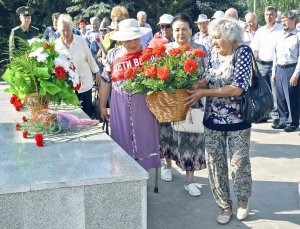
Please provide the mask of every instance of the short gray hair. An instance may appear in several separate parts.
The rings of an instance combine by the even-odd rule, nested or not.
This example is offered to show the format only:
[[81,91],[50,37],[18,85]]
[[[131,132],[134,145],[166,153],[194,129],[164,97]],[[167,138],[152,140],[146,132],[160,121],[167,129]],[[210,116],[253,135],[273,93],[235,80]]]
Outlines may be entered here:
[[291,20],[294,20],[298,21],[298,14],[295,12],[291,10],[292,11],[285,12],[281,14],[281,19],[283,18],[287,18]]
[[243,28],[238,24],[236,20],[225,18],[219,18],[221,19],[216,19],[211,22],[210,21],[209,28],[208,28],[210,36],[216,36],[214,35],[220,36],[226,40],[230,41],[237,44],[241,44],[243,40],[243,36],[244,32]]
[[61,31],[62,30],[62,26],[65,24],[71,25],[70,26],[72,29],[73,27],[72,17],[68,14],[60,14],[58,18],[57,25],[58,31]]

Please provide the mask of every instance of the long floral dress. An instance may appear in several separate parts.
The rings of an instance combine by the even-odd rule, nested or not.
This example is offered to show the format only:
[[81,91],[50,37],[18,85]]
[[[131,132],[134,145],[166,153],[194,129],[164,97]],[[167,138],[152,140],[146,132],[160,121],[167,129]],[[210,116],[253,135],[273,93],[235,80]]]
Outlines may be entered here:
[[[175,161],[177,166],[181,168],[184,171],[195,171],[204,169],[206,166],[204,146],[204,134],[191,133],[179,132],[173,130],[170,123],[160,123],[159,137],[161,150],[160,149],[161,158],[167,158],[171,159]],[[203,45],[192,43],[189,45],[193,48],[201,49],[206,51]],[[173,42],[166,45],[167,50],[173,48],[177,47],[177,42]],[[201,61],[204,63],[205,59]]]

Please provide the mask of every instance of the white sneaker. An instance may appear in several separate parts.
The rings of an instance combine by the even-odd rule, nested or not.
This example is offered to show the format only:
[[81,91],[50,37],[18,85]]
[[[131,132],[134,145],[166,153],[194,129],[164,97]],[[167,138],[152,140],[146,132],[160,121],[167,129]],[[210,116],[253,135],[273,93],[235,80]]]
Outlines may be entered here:
[[239,201],[238,205],[237,214],[237,219],[241,221],[242,220],[246,219],[249,213],[249,204],[248,200],[246,204],[245,201]]
[[201,194],[201,192],[195,183],[190,183],[192,184],[186,185],[184,186],[186,191],[188,191],[190,195],[195,196],[200,196]]
[[171,181],[172,181],[172,174],[171,169],[165,168],[163,165],[161,168],[161,179],[168,182]]

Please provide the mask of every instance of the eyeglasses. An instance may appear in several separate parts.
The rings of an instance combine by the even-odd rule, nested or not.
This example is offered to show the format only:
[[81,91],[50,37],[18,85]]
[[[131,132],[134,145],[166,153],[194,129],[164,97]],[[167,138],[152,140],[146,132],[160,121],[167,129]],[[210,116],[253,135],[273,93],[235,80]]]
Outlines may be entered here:
[[169,28],[171,28],[171,25],[169,24],[165,25],[160,25],[160,29]]

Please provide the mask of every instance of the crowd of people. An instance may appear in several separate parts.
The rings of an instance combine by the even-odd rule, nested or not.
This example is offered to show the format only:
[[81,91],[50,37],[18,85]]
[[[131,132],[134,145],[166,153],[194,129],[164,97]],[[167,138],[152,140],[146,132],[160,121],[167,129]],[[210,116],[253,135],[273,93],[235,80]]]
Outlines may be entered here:
[[[245,220],[249,212],[249,202],[252,187],[251,168],[249,150],[250,144],[251,124],[242,119],[240,113],[240,95],[249,88],[253,64],[256,60],[260,72],[269,84],[274,96],[274,109],[271,114],[263,118],[261,123],[273,118],[272,128],[291,132],[296,131],[299,126],[300,94],[300,41],[299,14],[292,10],[278,16],[276,7],[270,6],[266,7],[264,13],[266,25],[258,25],[256,13],[248,12],[245,16],[245,21],[241,20],[236,9],[230,8],[225,11],[216,11],[211,18],[201,13],[195,21],[186,13],[179,13],[175,15],[165,14],[161,15],[157,23],[159,30],[156,34],[147,22],[147,14],[143,10],[137,13],[136,19],[130,18],[127,9],[123,6],[116,6],[112,9],[110,18],[91,17],[89,25],[85,18],[78,19],[76,28],[70,15],[54,13],[52,17],[53,25],[45,29],[44,38],[55,42],[57,51],[65,53],[74,63],[78,71],[83,86],[78,93],[84,111],[91,116],[93,80],[100,86],[101,117],[111,121],[111,137],[132,157],[145,169],[161,167],[161,180],[172,182],[172,160],[186,173],[186,182],[184,188],[192,196],[201,196],[200,189],[193,180],[195,171],[208,168],[209,181],[214,198],[221,211],[217,218],[218,224],[226,224],[231,220],[233,213],[232,200],[230,194],[227,155],[229,155],[231,172],[233,183],[233,190],[238,200],[237,220]],[[166,51],[186,45],[192,48],[202,49],[205,54],[199,67],[202,72],[197,83],[193,84],[185,101],[187,105],[196,108],[204,106],[205,112],[203,122],[205,128],[204,133],[188,133],[175,131],[168,122],[159,124],[146,105],[145,94],[131,94],[122,87],[120,83],[116,83],[111,79],[123,76],[126,69],[133,65],[121,63],[137,62],[144,48],[154,48],[159,45],[165,45]],[[21,25],[13,29],[9,40],[10,54],[18,47],[15,36],[29,39],[38,34],[37,29],[30,25],[33,9],[27,6],[18,8],[17,12],[20,16]],[[192,29],[195,22],[199,30],[195,35]],[[110,112],[106,109],[109,103]],[[161,159],[165,160],[161,166]],[[238,47],[243,44],[247,46]]]

